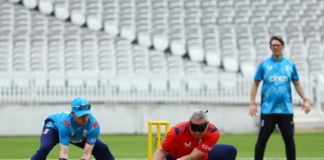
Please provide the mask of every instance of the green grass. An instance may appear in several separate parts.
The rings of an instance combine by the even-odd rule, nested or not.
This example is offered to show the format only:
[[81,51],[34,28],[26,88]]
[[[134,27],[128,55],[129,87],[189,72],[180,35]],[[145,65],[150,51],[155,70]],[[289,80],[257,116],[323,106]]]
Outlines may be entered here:
[[[143,158],[147,157],[147,135],[101,135],[99,138],[109,145],[111,151],[116,158]],[[0,137],[0,159],[9,158],[7,159],[30,158],[35,153],[39,146],[40,141],[38,136],[28,136],[23,137]],[[302,158],[302,157],[317,158],[324,158],[324,133],[295,133],[295,138],[297,149],[297,157]],[[236,146],[238,150],[238,157],[242,158],[249,157],[253,157],[254,146],[257,136],[256,134],[222,134],[218,143],[228,143]],[[285,157],[284,143],[280,134],[274,133],[269,139],[266,150],[265,157]],[[69,154],[69,158],[80,158],[82,150],[70,144]],[[48,157],[50,159],[57,159],[59,152],[59,145],[57,145],[51,152]]]

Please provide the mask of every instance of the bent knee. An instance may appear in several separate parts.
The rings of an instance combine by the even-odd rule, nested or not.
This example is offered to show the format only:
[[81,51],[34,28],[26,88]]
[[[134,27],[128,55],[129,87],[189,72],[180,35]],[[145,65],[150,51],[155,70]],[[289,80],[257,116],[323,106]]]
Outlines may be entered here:
[[49,153],[52,149],[54,147],[46,145],[41,145],[38,151],[44,153]]

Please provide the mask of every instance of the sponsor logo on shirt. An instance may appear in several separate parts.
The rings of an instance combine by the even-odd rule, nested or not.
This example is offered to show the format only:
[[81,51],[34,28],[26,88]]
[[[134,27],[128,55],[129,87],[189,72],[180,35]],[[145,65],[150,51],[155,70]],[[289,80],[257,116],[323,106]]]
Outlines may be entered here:
[[267,68],[268,70],[272,70],[273,66],[268,66]]
[[275,76],[270,76],[269,80],[273,82],[278,81],[283,82],[284,81],[288,81],[288,77],[286,76],[279,76],[273,75]]
[[203,143],[202,148],[210,151],[212,148],[212,147],[207,146],[209,145],[204,144]]
[[184,143],[184,144],[186,148],[190,148],[191,146],[191,142],[187,143]]
[[289,69],[290,71],[289,66],[286,65],[285,68],[288,73]]
[[87,130],[83,130],[83,136],[86,137],[87,135]]

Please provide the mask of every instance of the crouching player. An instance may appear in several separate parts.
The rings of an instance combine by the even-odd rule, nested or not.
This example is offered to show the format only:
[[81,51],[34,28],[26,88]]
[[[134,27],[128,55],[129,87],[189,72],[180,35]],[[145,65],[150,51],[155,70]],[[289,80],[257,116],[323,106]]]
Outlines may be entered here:
[[91,106],[89,102],[83,98],[79,97],[72,101],[71,106],[72,107],[71,112],[62,112],[50,115],[45,121],[41,137],[40,136],[41,143],[40,147],[30,160],[46,160],[47,155],[48,155],[54,146],[58,143],[60,143],[60,147],[59,160],[68,160],[68,147],[69,143],[83,149],[83,153],[80,160],[90,160],[92,155],[98,160],[115,160],[109,149],[107,145],[101,141],[98,137],[100,132],[100,128],[99,124],[96,119],[92,114],[90,110]]
[[196,111],[192,113],[189,121],[182,122],[172,127],[167,135],[160,148],[154,153],[153,160],[164,160],[164,158],[167,160],[235,160],[237,154],[237,150],[234,146],[225,144],[215,144],[218,140],[220,135],[219,131],[214,124],[210,123],[205,112],[203,111]]

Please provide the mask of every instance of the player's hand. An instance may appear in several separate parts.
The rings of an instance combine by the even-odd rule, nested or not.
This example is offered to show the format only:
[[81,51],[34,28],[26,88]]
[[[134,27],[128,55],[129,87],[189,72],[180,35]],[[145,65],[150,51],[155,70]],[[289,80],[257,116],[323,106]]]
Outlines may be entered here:
[[310,111],[310,105],[308,101],[309,100],[304,100],[302,107],[302,111],[303,109],[305,113],[308,114]]
[[250,116],[253,117],[258,113],[258,111],[256,105],[251,103],[250,105],[249,112]]

